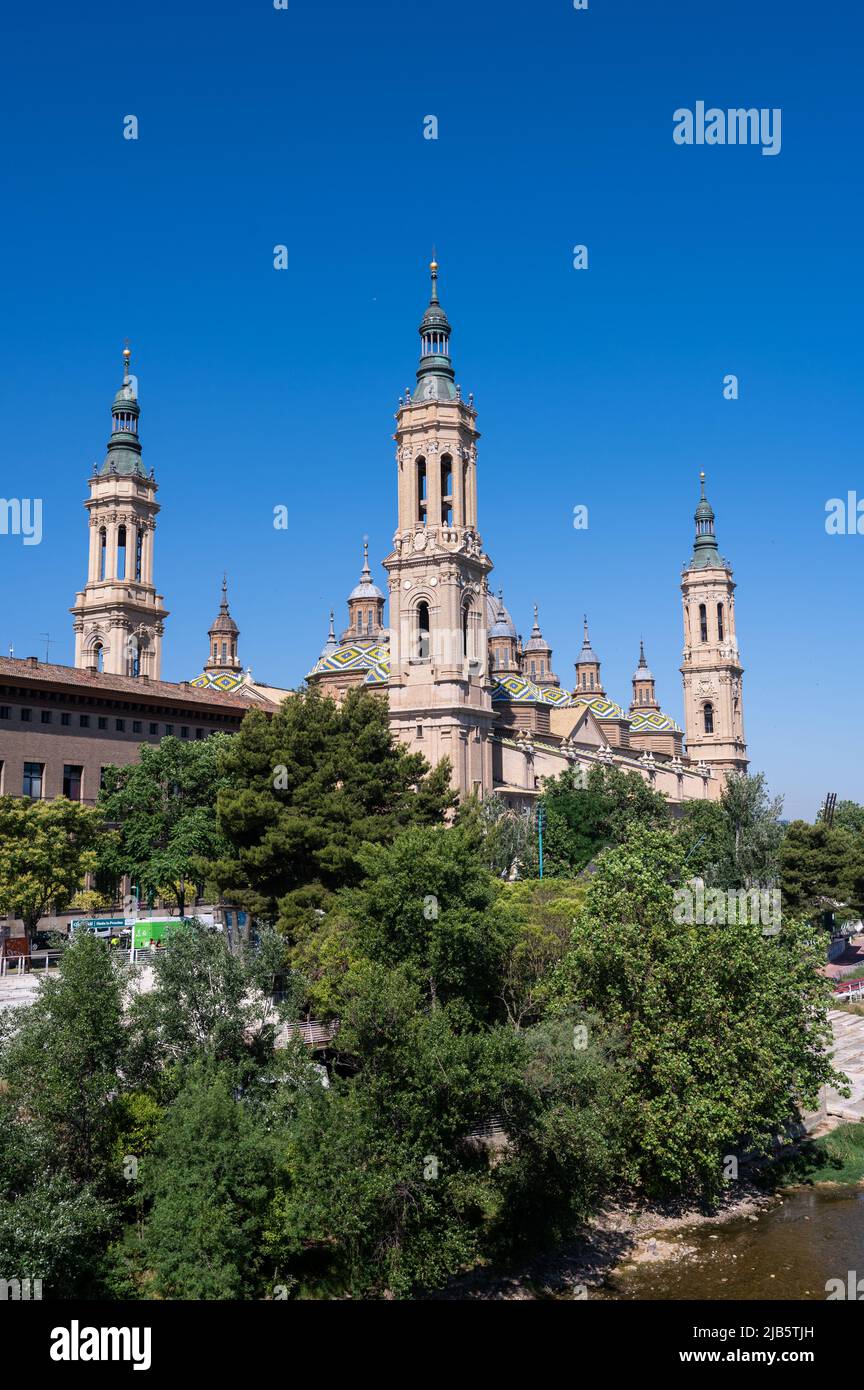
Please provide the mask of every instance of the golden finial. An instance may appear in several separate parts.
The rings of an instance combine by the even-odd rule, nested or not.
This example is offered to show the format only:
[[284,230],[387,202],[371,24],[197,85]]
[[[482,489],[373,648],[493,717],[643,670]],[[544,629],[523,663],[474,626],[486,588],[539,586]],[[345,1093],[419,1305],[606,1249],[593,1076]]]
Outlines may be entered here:
[[430,269],[434,274],[439,268],[438,263],[436,257],[436,251],[433,245],[432,258],[430,265]]

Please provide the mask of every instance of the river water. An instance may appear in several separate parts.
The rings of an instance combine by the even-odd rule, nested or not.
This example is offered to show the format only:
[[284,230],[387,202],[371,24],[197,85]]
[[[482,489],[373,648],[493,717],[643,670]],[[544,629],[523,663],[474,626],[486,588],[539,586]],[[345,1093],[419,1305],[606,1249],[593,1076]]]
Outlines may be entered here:
[[777,1205],[759,1213],[755,1219],[736,1218],[720,1225],[689,1227],[658,1233],[657,1244],[661,1247],[670,1241],[693,1251],[676,1258],[626,1265],[608,1277],[605,1288],[590,1291],[592,1299],[686,1300],[773,1299],[826,1300],[826,1281],[839,1277],[846,1286],[849,1270],[864,1281],[864,1189],[856,1187],[794,1189],[783,1193]]

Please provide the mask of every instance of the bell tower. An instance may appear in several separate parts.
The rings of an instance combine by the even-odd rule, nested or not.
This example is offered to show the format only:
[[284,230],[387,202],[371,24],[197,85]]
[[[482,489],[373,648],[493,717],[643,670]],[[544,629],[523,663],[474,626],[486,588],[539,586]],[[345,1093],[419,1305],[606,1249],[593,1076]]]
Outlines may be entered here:
[[414,393],[407,390],[396,414],[397,523],[392,552],[385,561],[390,595],[390,666],[389,697],[391,725],[400,738],[434,764],[446,756],[452,765],[454,786],[464,795],[492,790],[491,730],[493,723],[487,652],[487,577],[493,565],[484,551],[477,527],[477,415],[471,396],[466,404],[456,383],[450,355],[451,326],[438,298],[438,263],[432,259],[430,301],[420,325],[421,353]]
[[75,666],[120,675],[160,679],[161,647],[166,610],[153,582],[153,548],[157,512],[155,474],[145,471],[138,431],[140,411],[136,378],[129,373],[131,353],[128,345],[123,354],[125,374],[112,406],[112,430],[104,463],[96,465],[89,481],[90,497],[84,504],[89,514],[89,557],[87,581],[71,609],[75,639]]
[[682,671],[687,751],[692,760],[701,760],[727,774],[747,772],[748,762],[743,723],[742,671],[736,635],[734,590],[731,566],[718,552],[714,527],[715,515],[705,495],[705,473],[700,474],[701,497],[695,513],[696,531],[693,556],[682,572],[684,643]]

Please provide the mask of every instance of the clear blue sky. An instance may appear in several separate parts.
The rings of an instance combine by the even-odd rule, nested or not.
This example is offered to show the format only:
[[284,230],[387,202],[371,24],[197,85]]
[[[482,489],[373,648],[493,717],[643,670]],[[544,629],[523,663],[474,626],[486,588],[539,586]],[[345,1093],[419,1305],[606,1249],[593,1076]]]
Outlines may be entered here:
[[[198,674],[225,567],[244,660],[261,680],[297,684],[320,650],[331,603],[341,627],[367,531],[379,581],[395,522],[394,406],[405,384],[413,383],[430,248],[437,245],[458,379],[480,409],[480,527],[510,608],[526,638],[535,599],[560,678],[569,683],[586,610],[610,695],[627,702],[641,633],[664,707],[681,718],[679,567],[690,552],[698,470],[705,467],[722,552],[734,561],[750,755],[794,815],[814,816],[825,790],[864,801],[859,713],[863,671],[860,610],[864,536],[827,537],[825,500],[864,488],[862,461],[861,84],[863,19],[850,0],[735,0],[713,7],[682,0],[592,0],[584,13],[565,0],[439,0],[438,4],[291,0],[283,13],[264,0],[76,5],[50,3],[5,10],[1,45],[3,334],[0,338],[0,493],[44,499],[44,542],[37,548],[0,536],[0,650],[42,655],[50,631],[52,660],[72,661],[71,601],[86,577],[86,476],[105,448],[124,338],[131,338],[140,386],[144,456],[161,483],[156,575],[169,607],[163,674],[173,680]],[[782,108],[782,152],[674,145],[671,113],[696,104]],[[589,245],[590,270],[572,269],[573,244]],[[573,505],[589,506],[589,531],[573,531]],[[740,400],[723,400],[722,378],[740,376]],[[273,270],[274,244],[289,246],[289,270]],[[122,139],[126,114],[141,122],[138,142]],[[439,140],[422,138],[427,114],[439,117]],[[288,532],[272,528],[277,504],[288,506]]]

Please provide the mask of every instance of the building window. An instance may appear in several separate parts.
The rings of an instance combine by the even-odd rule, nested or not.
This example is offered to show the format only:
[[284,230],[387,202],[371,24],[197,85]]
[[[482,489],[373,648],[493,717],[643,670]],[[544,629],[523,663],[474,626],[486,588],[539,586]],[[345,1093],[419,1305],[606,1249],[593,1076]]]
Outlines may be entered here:
[[108,769],[104,765],[100,769],[100,781],[99,779],[100,790],[105,790],[106,786],[106,773]]
[[418,506],[417,520],[425,525],[427,517],[427,474],[425,458],[419,457],[416,463],[417,490]]
[[723,603],[717,603],[717,616],[718,638],[722,642],[724,638],[724,628],[723,607]]
[[101,527],[99,533],[99,565],[98,574],[100,582],[106,580],[107,553],[107,532],[105,527]]
[[707,642],[708,638],[707,617],[706,604],[699,604],[700,641]]
[[423,738],[423,724],[417,724],[416,729],[416,737],[418,740]]
[[2,705],[0,708],[0,719],[9,719],[11,715],[11,710],[9,706]]
[[93,647],[91,651],[91,665],[95,666],[98,672],[104,672],[104,650],[102,644],[97,642]]
[[430,655],[430,616],[428,603],[422,600],[417,606],[417,655],[420,660],[428,660]]
[[589,686],[592,691],[594,688],[594,673],[592,672],[589,676]]
[[356,616],[356,629],[358,633],[362,633],[362,611],[358,609]]
[[115,721],[115,728],[117,732],[125,732],[125,719],[117,718]]
[[469,628],[470,608],[467,604],[462,607],[462,637],[463,657],[467,658],[470,656],[469,643]]
[[118,529],[117,536],[117,568],[116,577],[119,579],[126,579],[127,575],[126,570],[126,556],[127,534],[125,525],[121,525]]
[[79,717],[79,727],[84,728],[90,728],[90,716],[86,714],[81,714]]
[[99,716],[97,720],[98,729],[103,730],[107,729],[108,721],[107,717]]
[[64,765],[63,778],[63,795],[70,800],[77,801],[81,800],[82,781],[83,767],[78,765]]
[[188,726],[181,726],[180,735],[182,739],[188,739],[189,735],[189,730]]
[[196,728],[196,740],[204,739],[205,733],[204,729],[200,728]]
[[150,722],[149,727],[149,733],[152,737],[158,735],[158,723],[154,722]]
[[166,736],[173,736],[174,730],[173,724],[165,724],[165,732]]
[[709,702],[703,706],[704,724],[704,732],[707,734],[714,734],[714,717],[713,704]]
[[28,708],[22,708],[20,713],[21,721],[24,722],[31,722],[32,718],[32,710]]
[[222,644],[222,662],[225,663],[227,659],[227,642],[223,641]]
[[41,724],[48,724],[52,722],[52,713],[48,710],[43,710],[40,712]]
[[23,779],[22,792],[23,796],[38,799],[42,797],[43,791],[43,785],[44,765],[36,762],[25,762],[23,766]]
[[68,713],[62,712],[60,716],[61,726],[69,726],[71,722],[71,715]]
[[531,679],[534,680],[536,675],[536,667],[535,662],[532,661],[530,665]]
[[441,460],[441,498],[442,510],[441,519],[444,524],[451,525],[453,521],[453,498],[452,494],[453,482],[452,459],[450,455],[445,454]]

